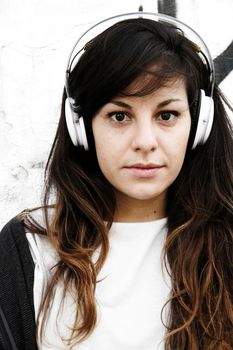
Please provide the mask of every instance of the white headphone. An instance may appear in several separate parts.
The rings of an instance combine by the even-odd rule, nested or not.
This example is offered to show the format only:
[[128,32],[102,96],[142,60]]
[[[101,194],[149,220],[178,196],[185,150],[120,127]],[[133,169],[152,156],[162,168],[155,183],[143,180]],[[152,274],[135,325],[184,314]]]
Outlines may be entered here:
[[67,97],[65,103],[65,112],[67,128],[71,139],[75,146],[82,146],[85,150],[89,149],[88,144],[83,116],[77,112],[77,107],[74,100],[69,94],[69,79],[73,64],[78,62],[79,59],[85,51],[85,46],[95,37],[114,24],[123,20],[135,18],[143,18],[166,23],[172,24],[181,29],[194,44],[197,53],[201,58],[203,62],[207,67],[209,74],[209,84],[210,88],[208,94],[203,89],[200,89],[196,107],[197,113],[196,117],[198,121],[192,148],[193,149],[198,145],[204,144],[207,140],[210,134],[213,123],[214,115],[214,109],[213,94],[215,74],[213,61],[208,48],[202,38],[189,26],[175,18],[162,14],[147,12],[134,12],[132,13],[127,13],[108,18],[94,25],[81,35],[75,44],[69,56],[66,73],[65,86]]
[[74,101],[72,98],[68,97],[65,102],[65,111],[66,123],[69,134],[72,141],[75,146],[83,146],[85,150],[89,150],[88,143],[85,128],[84,121],[83,117],[78,113],[74,111]]
[[201,89],[200,92],[198,100],[198,105],[199,103],[198,109],[199,111],[197,116],[198,120],[196,131],[192,147],[192,149],[195,149],[197,145],[201,145],[205,143],[207,140],[210,134],[212,128],[214,116],[214,102],[212,97],[206,95],[204,90]]

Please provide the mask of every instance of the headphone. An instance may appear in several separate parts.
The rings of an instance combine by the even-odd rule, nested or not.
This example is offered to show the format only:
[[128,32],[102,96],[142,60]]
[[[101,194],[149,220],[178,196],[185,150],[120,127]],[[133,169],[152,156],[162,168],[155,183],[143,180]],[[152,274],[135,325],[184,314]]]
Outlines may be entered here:
[[214,110],[213,93],[215,76],[214,65],[208,48],[202,38],[189,26],[173,17],[162,14],[147,12],[133,12],[110,17],[94,25],[82,34],[76,42],[70,54],[66,71],[65,88],[67,97],[65,103],[65,115],[67,128],[71,139],[74,145],[84,147],[85,151],[89,149],[85,127],[83,116],[79,112],[79,107],[69,93],[69,80],[72,68],[78,61],[84,52],[89,42],[95,37],[111,26],[123,20],[130,19],[143,18],[174,25],[183,31],[187,37],[193,42],[194,49],[202,60],[206,67],[209,75],[208,92],[201,89],[198,92],[197,100],[194,108],[192,114],[195,124],[194,135],[191,135],[193,141],[192,144],[192,149],[195,149],[197,145],[203,145],[207,140],[210,134],[213,123],[214,115]]

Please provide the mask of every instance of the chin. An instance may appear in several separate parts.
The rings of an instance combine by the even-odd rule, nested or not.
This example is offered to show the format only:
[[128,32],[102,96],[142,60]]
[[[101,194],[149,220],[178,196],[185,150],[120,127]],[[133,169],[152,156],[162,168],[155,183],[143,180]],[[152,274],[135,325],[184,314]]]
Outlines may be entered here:
[[148,191],[142,191],[138,193],[136,192],[126,195],[127,196],[135,200],[144,201],[153,201],[161,197],[164,197],[164,195],[166,191],[161,191],[150,193],[152,192],[148,193]]

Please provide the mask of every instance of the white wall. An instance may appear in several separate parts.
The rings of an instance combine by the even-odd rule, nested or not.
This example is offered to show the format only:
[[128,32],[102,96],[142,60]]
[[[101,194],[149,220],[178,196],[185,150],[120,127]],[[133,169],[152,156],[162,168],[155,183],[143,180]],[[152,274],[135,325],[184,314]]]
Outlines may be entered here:
[[[106,0],[1,0],[0,5],[0,227],[9,219],[25,208],[35,206],[40,203],[40,195],[43,183],[43,169],[54,135],[59,116],[60,103],[68,54],[78,36],[89,26],[95,22],[111,15],[138,10],[140,1],[130,0],[118,0],[114,1]],[[233,4],[232,0],[177,0],[177,17],[194,27],[203,37],[215,58],[231,43],[232,35],[229,26],[232,22]],[[227,96],[233,100],[233,93],[231,89],[233,81],[232,71],[221,85]],[[145,11],[157,12],[157,0],[142,1]]]

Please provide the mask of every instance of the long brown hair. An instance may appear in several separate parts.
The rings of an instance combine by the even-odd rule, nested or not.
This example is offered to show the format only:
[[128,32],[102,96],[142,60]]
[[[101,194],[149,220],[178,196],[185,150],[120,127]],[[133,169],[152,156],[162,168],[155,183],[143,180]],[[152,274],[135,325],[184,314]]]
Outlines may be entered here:
[[[46,168],[44,207],[46,222],[45,227],[40,227],[28,217],[24,224],[35,232],[47,235],[60,259],[55,268],[41,307],[44,326],[58,281],[64,281],[64,296],[75,289],[76,317],[70,341],[79,342],[90,336],[96,325],[97,316],[95,301],[95,290],[98,274],[104,263],[109,250],[108,232],[113,221],[116,203],[113,189],[101,173],[96,157],[91,125],[91,120],[100,107],[120,93],[131,93],[126,89],[135,79],[145,72],[151,74],[151,81],[135,94],[143,95],[165,84],[173,78],[182,78],[186,83],[191,113],[192,123],[190,140],[195,129],[195,106],[198,89],[208,90],[208,70],[196,52],[194,45],[173,26],[142,19],[124,21],[107,30],[92,41],[73,70],[69,81],[71,94],[80,107],[86,123],[90,148],[88,152],[73,146],[67,131],[64,112],[65,90],[63,96],[60,121]],[[171,278],[171,294],[168,303],[170,312],[168,319],[163,319],[167,330],[165,341],[165,349],[187,349],[191,350],[204,349],[233,349],[232,331],[233,327],[233,219],[233,152],[232,129],[224,108],[224,98],[216,85],[214,91],[215,114],[213,128],[207,143],[192,150],[188,146],[184,163],[179,176],[169,189],[167,210],[168,224],[168,233],[164,248],[164,263]],[[100,250],[99,258],[94,265],[92,257],[98,246]],[[53,214],[49,215],[51,197],[56,199],[52,206]]]

